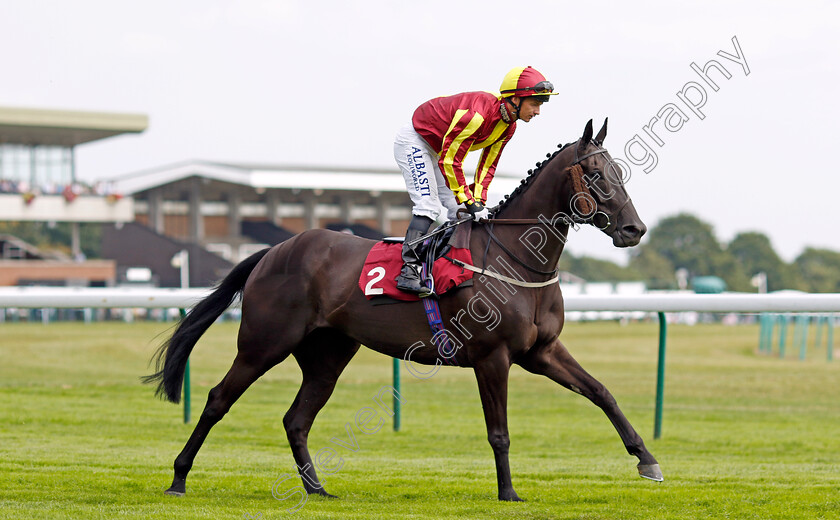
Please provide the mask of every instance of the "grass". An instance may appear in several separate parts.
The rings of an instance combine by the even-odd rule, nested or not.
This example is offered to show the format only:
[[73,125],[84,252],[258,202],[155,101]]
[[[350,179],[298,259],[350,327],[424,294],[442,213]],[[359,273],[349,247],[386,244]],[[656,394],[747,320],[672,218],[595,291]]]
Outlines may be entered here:
[[[341,499],[312,498],[295,514],[284,511],[297,501],[272,498],[271,485],[294,468],[281,419],[297,391],[300,373],[292,360],[274,369],[257,382],[213,430],[198,456],[182,499],[162,495],[171,481],[171,464],[194,426],[182,424],[180,407],[153,399],[152,389],[137,382],[167,323],[50,324],[0,323],[0,519],[13,518],[330,518],[353,519],[488,518],[547,519],[835,519],[840,517],[840,364],[825,362],[825,352],[810,351],[806,361],[757,356],[758,329],[750,326],[670,326],[663,439],[652,440],[657,328],[655,324],[570,323],[562,338],[581,363],[611,390],[660,463],[667,481],[660,484],[637,478],[634,463],[603,413],[586,400],[544,379],[515,368],[511,373],[509,411],[514,486],[527,503],[498,503],[492,453],[487,442],[476,384],[470,370],[446,368],[427,381],[414,379],[403,368],[403,431],[394,434],[389,424],[369,436],[354,430],[359,449],[353,453],[329,442],[332,437],[347,437],[344,427],[391,379],[391,360],[363,349],[351,363],[310,433],[311,452],[332,445],[344,462],[339,471],[325,477],[326,488]],[[193,417],[199,416],[207,392],[223,375],[233,358],[236,324],[214,324],[192,357]],[[297,484],[291,479],[278,488],[280,492]]]

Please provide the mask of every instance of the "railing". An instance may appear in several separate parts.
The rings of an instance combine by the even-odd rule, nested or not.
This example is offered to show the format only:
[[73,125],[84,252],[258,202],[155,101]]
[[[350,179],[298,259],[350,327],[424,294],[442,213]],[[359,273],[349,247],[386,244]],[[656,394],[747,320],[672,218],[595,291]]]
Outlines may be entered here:
[[173,289],[151,288],[64,288],[42,287],[0,287],[0,308],[71,308],[75,309],[86,308],[189,308],[211,293],[211,289]]
[[[657,313],[660,323],[654,437],[661,437],[664,395],[665,359],[667,331],[666,312],[712,312],[716,313],[735,312],[739,313],[792,312],[823,313],[840,312],[840,294],[807,294],[803,293],[779,294],[700,294],[649,293],[637,295],[571,295],[564,297],[566,311],[640,311]],[[175,308],[183,310],[191,307],[210,293],[210,289],[167,289],[145,288],[141,289],[109,288],[45,288],[1,287],[0,292],[0,308]],[[399,373],[398,360],[394,359],[395,388],[399,385]],[[184,398],[185,422],[189,420],[189,394]],[[395,429],[399,428],[399,411],[395,410]]]

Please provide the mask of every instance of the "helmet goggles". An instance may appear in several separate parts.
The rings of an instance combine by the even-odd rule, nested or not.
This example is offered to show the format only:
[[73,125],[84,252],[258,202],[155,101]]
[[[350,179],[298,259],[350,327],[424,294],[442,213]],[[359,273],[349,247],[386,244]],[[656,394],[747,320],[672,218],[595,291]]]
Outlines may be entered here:
[[500,94],[508,94],[524,96],[539,95],[555,95],[553,84],[549,81],[545,80],[537,83],[536,85],[528,87],[523,87],[512,89],[502,90]]

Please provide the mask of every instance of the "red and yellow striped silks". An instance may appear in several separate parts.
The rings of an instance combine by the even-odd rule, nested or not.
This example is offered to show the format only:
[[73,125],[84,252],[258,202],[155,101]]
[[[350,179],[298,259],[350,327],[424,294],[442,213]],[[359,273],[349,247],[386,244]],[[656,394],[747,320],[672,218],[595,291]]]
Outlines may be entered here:
[[[494,175],[502,150],[515,131],[516,123],[506,124],[501,116],[500,107],[501,102],[497,95],[487,92],[469,92],[451,96],[435,98],[423,104],[415,111],[412,121],[415,129],[439,155],[439,165],[448,186],[454,192],[457,202],[462,203],[472,200],[486,202],[488,187]],[[467,182],[463,169],[463,162],[468,152],[483,149],[472,184]]]

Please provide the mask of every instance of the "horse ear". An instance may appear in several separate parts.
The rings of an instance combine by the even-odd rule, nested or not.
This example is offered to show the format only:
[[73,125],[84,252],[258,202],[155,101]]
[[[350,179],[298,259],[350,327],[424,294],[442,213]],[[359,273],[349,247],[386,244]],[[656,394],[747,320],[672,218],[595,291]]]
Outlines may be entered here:
[[605,118],[605,120],[602,127],[599,131],[594,140],[600,144],[604,144],[603,143],[607,134],[607,130],[608,118]]
[[593,128],[592,119],[590,119],[586,125],[584,131],[583,135],[580,140],[578,146],[578,153],[582,155],[589,144],[592,138],[593,132]]

